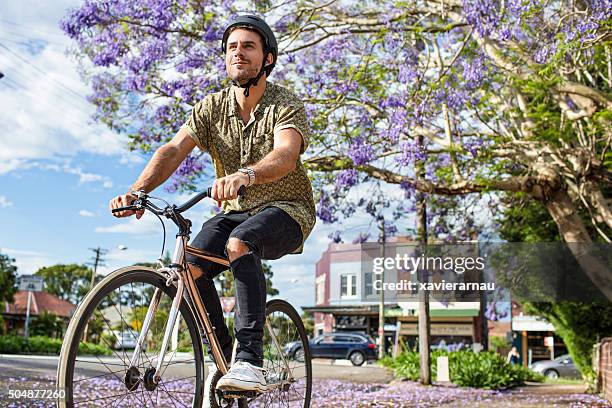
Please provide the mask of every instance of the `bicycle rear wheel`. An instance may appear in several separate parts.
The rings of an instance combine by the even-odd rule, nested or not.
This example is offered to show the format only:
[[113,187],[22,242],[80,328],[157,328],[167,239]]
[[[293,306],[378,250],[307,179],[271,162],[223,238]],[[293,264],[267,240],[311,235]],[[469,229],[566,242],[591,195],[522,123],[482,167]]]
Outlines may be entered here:
[[[138,407],[201,407],[203,395],[204,366],[201,337],[194,317],[186,302],[182,300],[174,330],[177,341],[171,341],[164,358],[164,362],[160,370],[161,380],[157,384],[152,378],[161,348],[170,308],[176,292],[175,286],[166,286],[166,274],[144,267],[128,267],[113,272],[107,276],[90,291],[79,305],[68,327],[62,347],[58,368],[58,391],[65,393],[64,397],[58,400],[58,407],[123,406]],[[159,305],[153,317],[145,339],[145,346],[133,365],[133,350],[154,292],[158,287],[162,291]]]
[[266,372],[266,380],[271,389],[249,403],[249,407],[275,407],[306,408],[310,406],[312,386],[312,373],[311,354],[305,329],[298,312],[287,302],[279,299],[275,299],[268,302],[266,306],[266,326],[264,330],[264,368]]

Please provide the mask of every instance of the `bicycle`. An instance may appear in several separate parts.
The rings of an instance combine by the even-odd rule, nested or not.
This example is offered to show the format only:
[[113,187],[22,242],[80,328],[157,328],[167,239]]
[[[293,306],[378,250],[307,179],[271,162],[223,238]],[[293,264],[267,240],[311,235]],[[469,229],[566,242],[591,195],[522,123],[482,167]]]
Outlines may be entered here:
[[[229,408],[236,402],[238,407],[257,406],[309,407],[312,387],[312,368],[310,351],[304,325],[296,310],[287,301],[276,299],[267,302],[264,335],[264,365],[267,388],[261,393],[216,390],[215,386],[220,377],[226,373],[236,354],[236,341],[231,362],[226,360],[185,259],[186,253],[229,267],[229,259],[189,246],[191,222],[180,214],[211,195],[211,187],[177,207],[143,192],[134,192],[137,198],[132,205],[112,211],[149,210],[162,221],[165,247],[165,228],[161,216],[170,219],[178,228],[172,263],[157,269],[141,266],[129,266],[110,273],[94,286],[79,304],[68,326],[61,350],[57,373],[58,407],[104,406],[113,407],[125,406],[202,407],[206,372],[203,343],[204,337],[209,341],[212,361],[217,367],[208,392],[210,407]],[[130,353],[125,346],[126,342],[116,340],[127,333],[136,340],[134,350]],[[150,201],[161,200],[167,205],[162,209]],[[84,338],[99,345],[95,346],[84,342]]]

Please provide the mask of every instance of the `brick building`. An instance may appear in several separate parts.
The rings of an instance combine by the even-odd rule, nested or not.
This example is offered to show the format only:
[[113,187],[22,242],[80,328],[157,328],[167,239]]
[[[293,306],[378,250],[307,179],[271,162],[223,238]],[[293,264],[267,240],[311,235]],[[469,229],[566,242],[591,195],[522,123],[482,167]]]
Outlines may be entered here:
[[[379,321],[379,303],[375,300],[364,300],[364,295],[372,297],[378,293],[372,286],[372,282],[367,281],[367,274],[361,274],[362,246],[358,244],[335,244],[331,243],[316,264],[315,283],[315,306],[302,308],[314,313],[314,335],[335,331],[355,331],[377,336]],[[469,344],[485,342],[486,322],[483,318],[479,302],[459,302],[452,304],[444,304],[432,300],[430,304],[432,346],[441,342],[448,344],[459,343]],[[384,330],[387,344],[392,343],[397,332],[408,345],[413,346],[417,341],[418,302],[393,302],[385,301],[385,325]],[[393,237],[385,246],[391,248],[395,245],[404,245],[412,241],[406,237]]]

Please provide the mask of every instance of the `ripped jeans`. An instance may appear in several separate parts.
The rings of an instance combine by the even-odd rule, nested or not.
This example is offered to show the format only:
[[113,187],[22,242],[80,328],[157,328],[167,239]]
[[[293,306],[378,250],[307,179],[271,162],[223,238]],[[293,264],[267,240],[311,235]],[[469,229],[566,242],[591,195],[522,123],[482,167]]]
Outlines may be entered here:
[[[247,361],[261,367],[263,363],[263,332],[265,321],[266,281],[262,268],[261,259],[277,259],[295,250],[302,242],[301,226],[283,210],[271,206],[250,217],[249,213],[238,212],[220,213],[205,222],[202,228],[190,245],[218,255],[227,256],[225,248],[229,238],[236,237],[249,246],[249,252],[230,263],[230,268],[233,274],[236,293],[236,305],[234,323],[234,333],[238,342],[236,360]],[[196,282],[200,295],[209,315],[220,345],[228,361],[230,361],[232,349],[232,339],[225,323],[219,297],[213,282],[213,278],[228,268],[227,267],[187,254],[187,262],[197,265],[202,269],[203,274]]]

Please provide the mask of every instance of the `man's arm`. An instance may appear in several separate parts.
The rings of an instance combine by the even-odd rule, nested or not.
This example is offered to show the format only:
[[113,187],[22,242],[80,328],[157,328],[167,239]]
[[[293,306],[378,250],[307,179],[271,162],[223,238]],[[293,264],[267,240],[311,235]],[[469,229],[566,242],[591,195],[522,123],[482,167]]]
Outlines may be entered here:
[[277,132],[274,137],[274,149],[256,164],[250,167],[255,171],[255,184],[264,184],[276,181],[284,177],[296,168],[302,142],[302,137],[299,132],[292,128],[288,128]]
[[[186,129],[181,128],[172,140],[158,148],[136,181],[126,194],[117,196],[110,201],[110,209],[126,206],[132,203],[136,198],[130,193],[133,191],[144,190],[147,194],[167,180],[174,172],[196,145]],[[118,217],[124,217],[136,214],[138,219],[142,216],[143,211],[136,212],[132,211],[123,211],[114,215]]]
[[[255,184],[264,184],[276,181],[284,177],[296,168],[302,144],[302,137],[299,132],[292,128],[287,128],[277,132],[274,137],[274,145],[273,150],[257,163],[250,167],[254,170],[255,176]],[[233,199],[237,197],[238,188],[242,185],[248,184],[248,176],[240,172],[237,172],[228,176],[215,180],[213,187],[213,198],[218,201]]]

